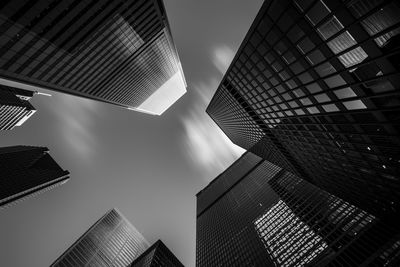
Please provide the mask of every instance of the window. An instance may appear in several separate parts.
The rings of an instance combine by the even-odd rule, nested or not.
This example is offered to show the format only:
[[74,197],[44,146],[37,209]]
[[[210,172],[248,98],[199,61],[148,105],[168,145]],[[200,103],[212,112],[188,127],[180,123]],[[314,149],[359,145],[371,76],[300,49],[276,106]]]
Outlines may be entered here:
[[299,39],[305,35],[305,33],[296,25],[287,33],[287,37],[294,43],[296,43]]
[[317,24],[330,13],[330,11],[328,7],[324,4],[322,0],[320,0],[312,7],[306,15],[306,16],[310,21],[313,25],[316,25]]
[[315,99],[320,103],[327,102],[331,100],[324,92],[323,94],[319,94],[314,96]]
[[326,40],[338,32],[342,29],[343,29],[343,26],[335,16],[334,16],[331,18],[326,22],[318,28],[318,31],[321,36],[324,40]]
[[333,53],[337,54],[348,48],[357,44],[357,43],[350,33],[347,31],[346,31],[335,38],[329,42],[328,43],[329,48],[331,49]]
[[313,0],[295,0],[295,2],[298,7],[301,11],[304,11],[306,9],[312,4]]
[[307,56],[308,61],[313,65],[317,64],[325,60],[326,59],[322,53],[318,49],[314,51]]
[[364,50],[360,47],[358,47],[354,49],[340,56],[339,55],[339,59],[343,65],[347,68],[355,65],[360,63],[365,59],[368,57],[368,56]]
[[295,57],[291,51],[287,51],[283,56],[283,58],[288,65],[295,61],[296,58]]
[[312,81],[312,79],[311,75],[307,72],[306,72],[302,74],[297,77],[302,81],[303,84],[309,83],[308,82]]
[[353,101],[343,102],[343,104],[348,110],[365,109],[366,109],[366,107],[364,103],[360,100],[355,100]]
[[275,71],[278,72],[282,69],[282,67],[277,61],[273,63],[272,66]]
[[259,32],[263,35],[264,35],[268,32],[271,27],[271,23],[269,19],[265,17],[263,19],[258,26],[258,28],[257,28]]
[[302,53],[305,54],[311,50],[315,47],[314,43],[312,43],[312,41],[307,37],[305,38],[300,42],[299,43],[297,46]]
[[342,79],[343,78],[339,75],[335,75],[335,76],[328,78],[324,80],[327,85],[331,88],[337,87],[343,85],[347,83]]
[[318,74],[320,77],[324,77],[328,75],[336,72],[336,69],[328,62],[326,62],[322,64],[315,68],[315,70]]
[[293,92],[297,97],[301,97],[305,95],[301,89],[296,89],[298,90],[294,90]]
[[286,11],[285,13],[280,19],[278,22],[278,25],[283,32],[287,31],[289,28],[294,22],[291,16]]
[[297,74],[305,70],[303,66],[299,63],[301,62],[296,62],[290,66],[290,68],[293,72],[293,73]]
[[316,93],[322,91],[321,87],[316,83],[312,83],[312,84],[306,86],[306,87],[311,94]]
[[309,98],[305,97],[307,98],[304,98],[300,99],[300,102],[304,105],[311,105],[312,103]]
[[272,31],[267,35],[266,39],[270,45],[274,45],[278,40],[278,36],[276,32],[274,30],[270,30]]
[[329,105],[324,105],[322,106],[325,111],[328,112],[334,112],[339,111],[339,110],[335,104],[327,104]]
[[292,101],[288,103],[292,108],[295,108],[300,106],[294,101]]
[[356,95],[352,89],[347,87],[348,88],[345,88],[334,91],[334,94],[340,99],[348,98],[353,97],[357,96]]
[[281,41],[279,42],[277,42],[279,43],[275,45],[275,51],[280,55],[282,55],[284,51],[285,52],[287,50],[287,46]]
[[310,107],[306,109],[312,114],[320,113],[318,109],[315,107]]

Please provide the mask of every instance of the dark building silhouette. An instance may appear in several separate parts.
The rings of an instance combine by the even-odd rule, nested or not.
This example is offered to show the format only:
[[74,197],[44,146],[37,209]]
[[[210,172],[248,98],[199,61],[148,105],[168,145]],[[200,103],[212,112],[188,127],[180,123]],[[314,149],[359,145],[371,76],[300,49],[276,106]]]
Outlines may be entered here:
[[162,0],[135,0],[63,1],[50,0],[38,1],[14,0],[1,2],[0,9],[0,32],[2,41],[0,47],[0,81],[12,82],[15,86],[27,84],[97,100],[144,112],[159,115],[187,91],[183,73],[177,51],[173,42]]
[[103,266],[126,267],[137,257],[146,250],[150,246],[144,238],[128,220],[116,209],[111,209],[92,226],[54,262],[51,266],[69,267],[90,266]]
[[201,191],[197,195],[197,212],[196,265],[203,266],[398,266],[400,259],[400,231],[396,223],[386,222],[362,209],[321,189],[285,170],[248,152],[247,152]]
[[158,240],[137,258],[129,267],[157,267],[161,266],[176,267],[182,267],[184,266],[168,248],[161,240]]
[[17,126],[20,126],[33,115],[37,110],[29,103],[29,99],[33,96],[35,92],[30,91],[21,89],[4,86],[0,84],[0,130],[10,130]]
[[398,1],[363,0],[347,1],[321,0],[309,1],[270,0],[265,1],[206,111],[234,143],[293,173],[376,216],[396,217],[399,213],[400,193],[400,130],[399,126],[400,112],[399,70],[400,6]]
[[62,169],[53,159],[49,154],[49,150],[45,147],[16,146],[4,147],[0,148],[0,208],[3,208],[29,197],[42,193],[62,184],[69,180],[69,172]]

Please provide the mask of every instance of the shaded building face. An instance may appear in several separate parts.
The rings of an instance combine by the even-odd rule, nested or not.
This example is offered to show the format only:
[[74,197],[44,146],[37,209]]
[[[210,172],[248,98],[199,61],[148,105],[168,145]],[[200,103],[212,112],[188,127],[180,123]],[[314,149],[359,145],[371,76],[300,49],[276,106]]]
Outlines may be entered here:
[[6,207],[28,197],[34,196],[64,183],[69,179],[69,172],[62,169],[52,158],[49,154],[47,148],[43,147],[14,146],[0,148],[0,208]]
[[140,233],[123,216],[119,211],[112,209],[101,218],[85,233],[65,252],[50,266],[56,266],[65,267],[69,266],[73,267],[82,266],[117,266],[126,267],[138,256],[148,248],[148,243]]
[[[258,161],[248,152],[198,194],[197,195],[198,208],[204,206],[199,202],[213,202],[197,210],[196,262],[197,266],[301,266],[305,265],[316,266],[359,266],[363,264],[374,266],[394,266],[399,262],[400,244],[400,235],[396,225],[385,222],[379,218],[319,188],[271,163],[260,159]],[[252,166],[239,178],[235,177],[236,171],[228,171],[243,164],[247,166],[249,159],[254,159]],[[219,183],[225,184],[223,180],[229,180],[230,175],[235,182],[222,189]]]
[[316,185],[376,215],[398,214],[400,199],[400,156],[399,120],[400,96],[398,88],[400,84],[399,65],[399,17],[400,7],[397,1],[332,1],[328,0],[308,1],[265,1],[231,65],[207,109],[208,113],[234,143],[306,179]]
[[0,77],[9,82],[35,85],[49,89],[107,102],[131,109],[158,115],[164,111],[186,92],[185,82],[178,55],[171,36],[164,7],[161,0],[120,1],[57,1],[53,0],[39,1],[16,0],[18,1],[3,1],[0,7],[0,29],[2,40],[0,47]]
[[161,266],[178,267],[182,267],[184,266],[168,248],[161,240],[159,240],[150,247],[131,264],[130,267],[156,267]]
[[27,101],[33,96],[33,92],[29,91],[0,85],[0,130],[10,130],[17,126],[20,126],[34,114],[37,110]]

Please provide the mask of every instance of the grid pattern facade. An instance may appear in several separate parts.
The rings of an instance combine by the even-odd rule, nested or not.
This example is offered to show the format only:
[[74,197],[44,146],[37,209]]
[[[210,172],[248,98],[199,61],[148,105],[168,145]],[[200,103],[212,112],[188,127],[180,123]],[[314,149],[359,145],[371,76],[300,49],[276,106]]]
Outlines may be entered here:
[[[216,93],[207,109],[208,113],[224,131],[233,142],[298,175],[326,190],[376,215],[388,216],[399,211],[400,197],[400,149],[399,118],[400,96],[398,87],[400,83],[399,66],[399,46],[400,8],[397,1],[364,0],[356,1],[344,1],[324,0],[306,1],[270,0],[265,2]],[[229,115],[232,107],[227,105],[228,98],[233,98],[239,103],[236,107],[251,116],[249,124],[256,124],[264,131],[264,135],[246,128],[235,115]],[[228,93],[224,93],[228,84],[232,87]]]
[[391,224],[357,207],[266,161],[262,161],[254,164],[252,169],[233,187],[224,192],[213,204],[197,217],[196,260],[197,266],[302,266],[306,265],[317,266],[394,266],[400,262],[400,234],[396,223]]
[[36,1],[14,0],[1,2],[0,9],[0,32],[2,36],[0,46],[0,76],[7,79],[40,86],[54,90],[94,99],[126,107],[137,107],[180,69],[179,59],[171,37],[163,4],[161,0],[118,1],[104,0],[95,1],[81,0],[68,1],[50,0]]
[[0,86],[0,130],[10,130],[17,126],[18,126],[28,118],[35,112],[35,108],[26,100],[22,99],[16,95],[16,93],[12,88],[4,86]]
[[134,259],[148,248],[148,243],[140,233],[116,210],[113,209],[108,212],[98,221],[82,236],[64,253],[50,266],[68,267],[69,266],[73,267],[82,266],[106,266],[125,267],[129,265]]
[[48,153],[48,149],[43,147],[13,146],[0,148],[0,207],[3,208],[16,203],[28,197],[31,197],[49,190],[66,182],[69,178],[69,172],[62,169],[52,158]]
[[233,88],[228,84],[224,85],[221,85],[212,99],[218,99],[218,101],[211,101],[207,109],[208,110],[212,110],[212,115],[211,117],[219,123],[220,127],[225,133],[229,133],[229,137],[237,144],[244,147],[250,147],[263,137],[264,133],[260,127],[241,104],[245,104],[241,99],[240,95],[236,91],[228,90]]
[[129,266],[132,267],[158,267],[162,266],[169,267],[182,267],[184,266],[168,248],[161,240],[159,240],[155,243],[140,256]]

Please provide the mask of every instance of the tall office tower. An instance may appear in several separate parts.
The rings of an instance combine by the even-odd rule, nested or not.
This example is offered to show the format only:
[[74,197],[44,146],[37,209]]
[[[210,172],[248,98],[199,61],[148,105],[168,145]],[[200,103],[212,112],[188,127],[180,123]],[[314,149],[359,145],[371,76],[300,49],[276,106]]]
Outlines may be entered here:
[[168,248],[161,240],[158,240],[135,260],[129,267],[157,267],[161,266],[176,267],[182,267],[184,266]]
[[112,209],[103,216],[54,262],[51,266],[69,267],[90,266],[101,266],[126,267],[138,256],[146,250],[149,246],[148,242],[144,238],[128,220],[116,209]]
[[0,84],[0,130],[11,130],[16,126],[20,126],[33,115],[36,111],[34,107],[30,104],[28,100],[34,95],[34,92],[26,90],[4,86]]
[[53,159],[49,154],[49,150],[45,147],[16,146],[4,147],[0,148],[0,208],[3,208],[29,197],[42,193],[62,184],[69,180],[69,172],[62,169]]
[[400,194],[400,98],[399,49],[400,5],[398,1],[364,0],[345,1],[329,0],[316,0],[312,1],[266,0],[252,25],[206,111],[234,143],[299,176],[327,191],[377,216],[391,216],[399,214]]
[[162,0],[114,0],[82,1],[78,0],[68,1],[47,0],[39,1],[18,0],[6,1],[0,4],[0,32],[1,36],[0,53],[0,82],[14,87],[32,85],[101,101],[140,111],[159,115],[163,112],[186,92],[186,84],[177,51],[173,42]]
[[197,194],[197,212],[196,265],[201,266],[362,266],[398,266],[400,259],[400,230],[397,224],[387,222],[319,188],[273,164],[258,157],[250,152],[247,152]]

